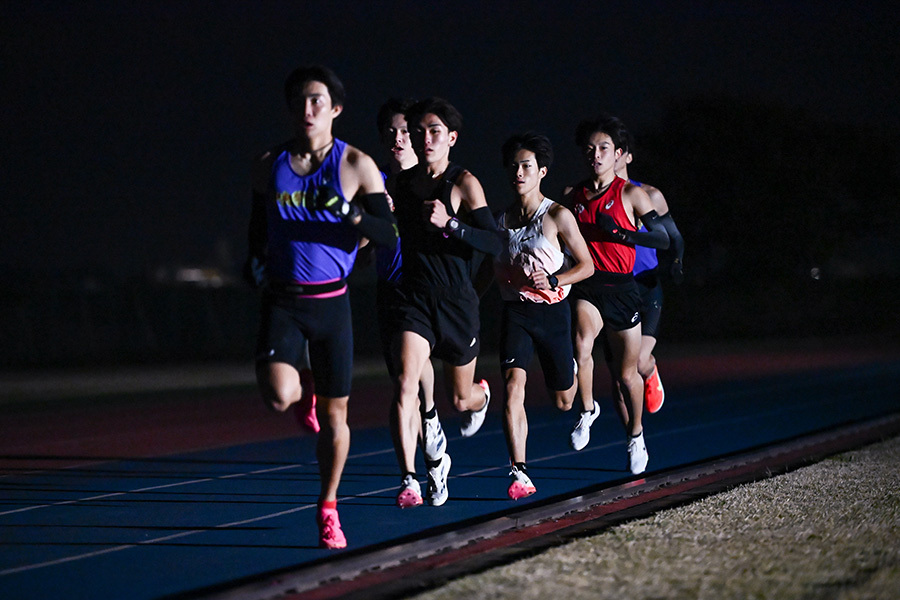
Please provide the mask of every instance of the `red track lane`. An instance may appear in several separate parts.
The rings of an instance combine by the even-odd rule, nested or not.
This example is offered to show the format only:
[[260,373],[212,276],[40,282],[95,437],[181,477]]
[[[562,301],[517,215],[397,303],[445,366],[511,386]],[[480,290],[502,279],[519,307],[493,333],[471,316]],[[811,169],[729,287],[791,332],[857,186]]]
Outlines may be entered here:
[[[152,457],[310,434],[298,428],[291,415],[276,414],[264,408],[252,386],[246,387],[216,390],[186,390],[162,393],[142,393],[138,390],[124,390],[122,394],[89,398],[0,402],[0,475],[13,465],[2,457],[17,457],[14,468],[54,468],[106,459]],[[844,367],[897,357],[900,353],[896,345],[873,344],[862,341],[833,340],[807,342],[752,344],[709,347],[661,347],[658,354],[660,373],[664,383],[675,386],[757,377],[819,368]],[[351,429],[386,425],[392,389],[382,365],[376,362],[368,370],[372,375],[356,378],[349,415]],[[496,366],[488,363],[479,367],[479,375],[488,379],[496,391],[501,388]],[[601,369],[598,368],[597,390],[606,389]],[[500,411],[499,401],[490,410]],[[21,457],[34,457],[25,462]]]

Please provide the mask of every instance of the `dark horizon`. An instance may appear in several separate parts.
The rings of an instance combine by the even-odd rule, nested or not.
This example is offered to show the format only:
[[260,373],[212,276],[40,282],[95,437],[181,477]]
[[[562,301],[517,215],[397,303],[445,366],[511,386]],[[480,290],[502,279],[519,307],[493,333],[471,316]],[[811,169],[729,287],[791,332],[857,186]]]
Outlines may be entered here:
[[[319,62],[333,67],[349,89],[345,112],[336,123],[336,134],[383,161],[373,122],[378,107],[388,96],[442,95],[459,107],[466,121],[453,157],[481,178],[492,206],[502,206],[509,198],[499,163],[499,146],[508,134],[525,129],[538,129],[552,138],[557,156],[545,187],[551,197],[582,174],[571,134],[578,121],[602,110],[620,116],[640,139],[653,135],[667,107],[688,97],[717,97],[795,110],[821,122],[900,132],[892,85],[899,56],[891,24],[898,21],[886,5],[851,6],[834,1],[810,14],[805,3],[715,5],[650,2],[605,9],[586,2],[554,7],[541,3],[457,3],[452,11],[418,3],[267,3],[259,7],[228,1],[209,5],[197,3],[161,6],[132,3],[9,3],[3,9],[4,115],[4,220],[6,224],[0,266],[9,269],[99,269],[125,274],[176,264],[207,264],[229,252],[241,261],[248,208],[248,167],[251,156],[290,136],[280,87],[287,72],[297,64]],[[666,140],[677,153],[677,140]]]

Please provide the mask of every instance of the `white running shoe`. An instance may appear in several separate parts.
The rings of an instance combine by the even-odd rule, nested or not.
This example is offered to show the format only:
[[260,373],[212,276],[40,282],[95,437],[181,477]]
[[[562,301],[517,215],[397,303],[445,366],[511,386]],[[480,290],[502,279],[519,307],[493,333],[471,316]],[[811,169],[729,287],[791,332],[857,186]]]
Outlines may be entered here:
[[408,508],[417,506],[422,504],[421,489],[419,482],[411,474],[407,474],[403,480],[401,485],[401,489],[397,497],[397,505],[401,508]]
[[426,460],[438,460],[446,452],[447,440],[445,433],[444,433],[439,419],[436,415],[433,419],[423,419],[423,451]]
[[572,447],[577,451],[582,450],[589,443],[590,437],[590,427],[600,414],[600,408],[598,403],[595,399],[593,410],[589,412],[585,411],[581,412],[579,420],[573,429],[570,438]]
[[485,397],[485,402],[482,408],[471,411],[467,411],[463,418],[463,422],[461,425],[461,435],[464,437],[470,437],[476,433],[480,429],[484,422],[485,416],[489,405],[491,394],[489,386],[487,381],[483,379],[478,383],[484,391]]
[[448,492],[447,481],[449,472],[451,465],[451,459],[449,454],[444,453],[441,457],[439,465],[433,468],[428,469],[427,478],[428,478],[427,491],[428,502],[433,506],[440,506],[445,503],[448,498]]
[[629,468],[632,474],[639,474],[644,472],[647,466],[649,460],[649,456],[646,447],[643,436],[643,432],[636,437],[630,438],[627,447],[629,458]]
[[531,495],[535,493],[536,489],[526,472],[513,465],[511,468],[510,474],[512,481],[508,489],[508,496],[513,500],[517,500]]

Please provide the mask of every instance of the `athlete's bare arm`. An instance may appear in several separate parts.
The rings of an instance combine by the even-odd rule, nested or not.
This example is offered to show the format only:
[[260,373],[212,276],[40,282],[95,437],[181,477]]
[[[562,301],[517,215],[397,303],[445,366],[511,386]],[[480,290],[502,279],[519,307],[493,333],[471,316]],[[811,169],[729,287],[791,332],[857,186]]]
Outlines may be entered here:
[[[445,231],[448,235],[465,243],[477,250],[492,255],[497,255],[501,251],[503,242],[495,221],[488,207],[480,182],[467,171],[462,173],[451,191],[451,203],[460,218],[455,220],[450,217],[446,207],[440,199],[423,203],[430,223],[436,227]],[[447,229],[452,224],[453,228]]]
[[670,211],[664,196],[659,189],[651,185],[643,184],[642,189],[649,195],[653,209],[661,216],[666,214]]
[[561,205],[555,204],[546,215],[551,218],[556,226],[558,236],[576,262],[570,269],[557,274],[559,285],[572,284],[585,279],[594,273],[594,267],[587,246],[572,212]]
[[634,244],[660,249],[668,248],[670,241],[666,229],[660,221],[659,216],[654,207],[649,195],[641,188],[629,183],[624,186],[622,193],[623,208],[630,221],[634,226],[636,217],[641,219],[648,232],[632,231],[627,231],[616,229],[609,232],[616,238],[625,243]]
[[369,156],[355,147],[348,145],[342,159],[340,178],[343,193],[345,198],[351,198],[355,199],[365,194],[380,193],[385,191],[384,180],[373,159]]
[[[487,207],[484,191],[478,179],[468,171],[464,171],[457,180],[451,193],[451,202],[453,210],[458,214],[471,213],[479,208]],[[444,229],[451,218],[442,201],[434,200],[425,203],[430,209],[429,222],[439,229]]]
[[391,246],[395,244],[397,236],[396,223],[387,201],[383,179],[373,159],[356,148],[348,145],[341,160],[340,183],[343,196],[352,204],[356,205],[356,209],[347,211],[350,216],[344,218],[364,236],[379,245]]

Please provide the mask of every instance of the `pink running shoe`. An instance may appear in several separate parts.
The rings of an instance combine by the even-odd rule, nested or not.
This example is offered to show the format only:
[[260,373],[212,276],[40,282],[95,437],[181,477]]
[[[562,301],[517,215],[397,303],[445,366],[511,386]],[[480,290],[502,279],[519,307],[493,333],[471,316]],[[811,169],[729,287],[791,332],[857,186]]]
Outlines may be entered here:
[[535,493],[536,489],[526,472],[512,465],[510,475],[513,480],[508,489],[508,495],[511,499],[516,500],[529,496]]
[[421,495],[421,488],[419,482],[411,475],[407,473],[401,485],[401,489],[397,497],[397,505],[401,508],[409,508],[421,505],[423,502]]
[[341,549],[347,547],[347,541],[342,531],[337,510],[335,509],[321,508],[318,513],[317,519],[320,537],[320,547],[328,549]]
[[644,383],[645,403],[646,408],[649,413],[655,413],[659,411],[663,405],[665,397],[664,390],[659,376],[657,367],[654,365],[654,370]]
[[314,381],[311,370],[303,369],[300,372],[301,390],[302,389],[300,401],[295,404],[294,410],[295,418],[300,425],[309,429],[315,433],[320,432],[320,427],[316,413],[316,399]]

